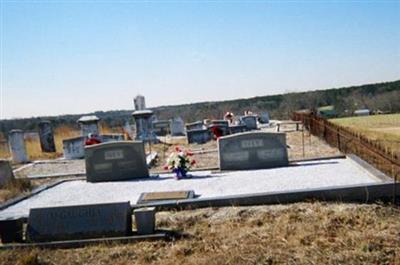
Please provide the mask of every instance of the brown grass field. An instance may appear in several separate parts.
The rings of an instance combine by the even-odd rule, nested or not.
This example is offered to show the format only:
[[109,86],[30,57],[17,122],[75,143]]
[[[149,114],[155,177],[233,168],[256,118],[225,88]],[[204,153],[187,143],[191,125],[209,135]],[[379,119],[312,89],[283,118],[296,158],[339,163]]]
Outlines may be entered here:
[[362,134],[372,140],[376,141],[389,148],[395,151],[400,152],[400,114],[389,114],[387,115],[378,115],[358,117],[343,118],[337,119],[332,119],[331,121],[339,125],[347,127],[353,130]]

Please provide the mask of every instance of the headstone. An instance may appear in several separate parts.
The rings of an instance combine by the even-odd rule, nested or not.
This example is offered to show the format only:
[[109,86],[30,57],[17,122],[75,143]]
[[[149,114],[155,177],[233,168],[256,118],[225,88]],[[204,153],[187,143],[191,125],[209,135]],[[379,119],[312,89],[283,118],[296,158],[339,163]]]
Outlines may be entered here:
[[141,95],[137,95],[134,99],[134,106],[136,111],[145,110],[146,108],[145,101],[145,97]]
[[24,163],[29,161],[28,156],[26,150],[24,138],[24,132],[21,130],[11,130],[9,134],[9,145],[13,160],[16,163]]
[[99,137],[102,143],[111,142],[120,141],[125,141],[124,134],[103,134],[99,136]]
[[135,220],[137,232],[140,235],[153,234],[155,230],[155,207],[145,207],[147,208],[143,208],[135,209],[134,212]]
[[205,129],[205,126],[203,121],[197,121],[192,123],[188,123],[186,124],[186,128],[187,132],[189,130],[198,130]]
[[103,143],[85,147],[86,171],[87,182],[118,181],[149,177],[149,173],[146,161],[146,157],[143,142],[125,141],[119,142]]
[[170,122],[170,132],[172,136],[184,136],[185,134],[184,121],[182,120],[183,119],[179,117],[177,118],[173,118]]
[[207,142],[211,140],[211,132],[207,129],[198,129],[196,130],[188,130],[187,133],[187,139],[189,144],[193,143],[202,144]]
[[159,136],[163,136],[167,135],[169,130],[170,122],[169,120],[159,120],[157,121],[153,121],[152,123],[152,127],[155,134]]
[[0,232],[1,240],[3,244],[16,242],[20,243],[23,242],[23,223],[24,225],[23,219],[11,219],[9,220],[0,220]]
[[244,132],[248,131],[247,130],[247,129],[246,125],[232,125],[234,126],[229,126],[229,130],[230,134],[234,134]]
[[86,137],[85,136],[81,136],[81,137],[72,138],[63,140],[63,148],[64,158],[67,159],[80,159],[84,157],[85,153],[84,149]]
[[240,119],[243,124],[246,125],[247,129],[249,130],[253,130],[257,129],[257,117],[253,115],[249,115],[247,116],[242,116]]
[[153,116],[153,111],[149,110],[139,110],[141,111],[137,111],[133,112],[132,116],[134,117],[136,126],[136,135],[135,139],[140,141],[147,142],[157,143],[159,142],[155,133],[153,132],[150,118]]
[[273,167],[288,166],[288,157],[286,143],[286,135],[283,133],[250,132],[249,132],[242,133],[219,138],[218,143],[220,170],[235,170],[256,169],[271,168]]
[[41,148],[43,152],[56,152],[56,149],[54,141],[54,137],[52,127],[50,122],[48,121],[43,121],[39,123],[39,132],[40,142]]
[[27,239],[31,242],[43,242],[69,240],[95,238],[112,237],[129,236],[132,232],[132,225],[131,208],[129,202],[85,205],[54,207],[42,208],[34,208],[30,209],[27,230]]
[[268,112],[262,112],[259,117],[259,122],[263,124],[268,124],[269,122],[269,116]]
[[0,163],[0,188],[5,186],[6,184],[15,179],[10,162],[9,160],[2,160],[1,158]]
[[96,116],[94,115],[90,115],[92,116],[84,116],[79,119],[78,122],[80,126],[81,130],[81,135],[83,136],[87,136],[91,133],[92,134],[99,135],[99,128],[98,124],[100,119]]
[[210,128],[215,127],[213,128],[218,128],[221,132],[222,136],[228,135],[230,133],[229,129],[229,125],[228,121],[222,120],[212,120],[208,127]]

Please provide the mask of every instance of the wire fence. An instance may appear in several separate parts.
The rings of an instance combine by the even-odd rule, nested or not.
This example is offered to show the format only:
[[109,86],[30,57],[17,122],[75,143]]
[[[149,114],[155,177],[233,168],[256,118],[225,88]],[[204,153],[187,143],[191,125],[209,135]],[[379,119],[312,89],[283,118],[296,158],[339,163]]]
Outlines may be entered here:
[[346,154],[355,154],[392,178],[395,182],[399,181],[400,175],[400,157],[399,150],[394,150],[389,146],[368,138],[361,133],[333,123],[324,118],[318,117],[310,113],[301,114],[297,113],[293,113],[293,120],[300,121],[303,123],[305,128],[312,134],[319,137],[327,142],[328,144],[337,148],[342,152]]

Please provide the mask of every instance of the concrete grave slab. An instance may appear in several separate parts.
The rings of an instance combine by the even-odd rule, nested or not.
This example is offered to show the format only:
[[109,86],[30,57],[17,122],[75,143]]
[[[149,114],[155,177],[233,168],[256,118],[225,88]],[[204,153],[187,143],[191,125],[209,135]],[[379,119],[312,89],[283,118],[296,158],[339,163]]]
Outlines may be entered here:
[[57,241],[75,239],[83,239],[101,237],[108,237],[127,236],[132,233],[131,207],[129,202],[119,202],[121,203],[98,204],[74,206],[35,208],[31,209],[29,214],[27,230],[27,237],[29,242],[42,242]]
[[257,169],[277,167],[289,165],[286,143],[286,135],[282,133],[252,132],[248,132],[222,137],[218,139],[219,161],[221,171],[222,170],[234,170]]
[[[251,197],[256,194],[280,193],[284,194],[304,190],[324,189],[329,190],[354,185],[362,188],[368,185],[381,184],[386,184],[387,182],[369,172],[349,158],[337,158],[325,160],[317,160],[305,162],[298,162],[288,167],[283,167],[258,170],[224,172],[214,173],[207,171],[190,172],[193,178],[176,181],[173,174],[162,174],[157,178],[140,179],[128,181],[89,183],[84,180],[78,180],[64,181],[57,185],[34,194],[28,198],[20,200],[13,204],[9,204],[0,211],[0,220],[27,217],[31,208],[60,206],[118,202],[127,200],[136,202],[142,193],[149,192],[161,192],[185,190],[195,190],[198,197],[189,201],[214,200],[221,198]],[[180,203],[187,200],[176,200]]]
[[87,180],[89,182],[116,181],[126,180],[149,177],[149,173],[147,165],[143,142],[137,141],[123,141],[117,142],[104,143],[85,147],[86,170]]

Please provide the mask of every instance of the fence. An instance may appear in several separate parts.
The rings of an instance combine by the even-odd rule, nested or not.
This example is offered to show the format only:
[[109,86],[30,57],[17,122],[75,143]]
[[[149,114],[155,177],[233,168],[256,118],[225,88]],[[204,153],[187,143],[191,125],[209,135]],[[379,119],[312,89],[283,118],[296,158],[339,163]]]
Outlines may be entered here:
[[306,129],[310,130],[310,133],[323,139],[330,145],[338,148],[342,152],[355,154],[392,178],[396,183],[399,179],[400,173],[400,157],[399,150],[393,150],[389,147],[382,144],[376,141],[369,139],[360,133],[342,126],[337,125],[325,119],[316,116],[312,114],[304,114],[294,113],[293,120],[302,121]]

